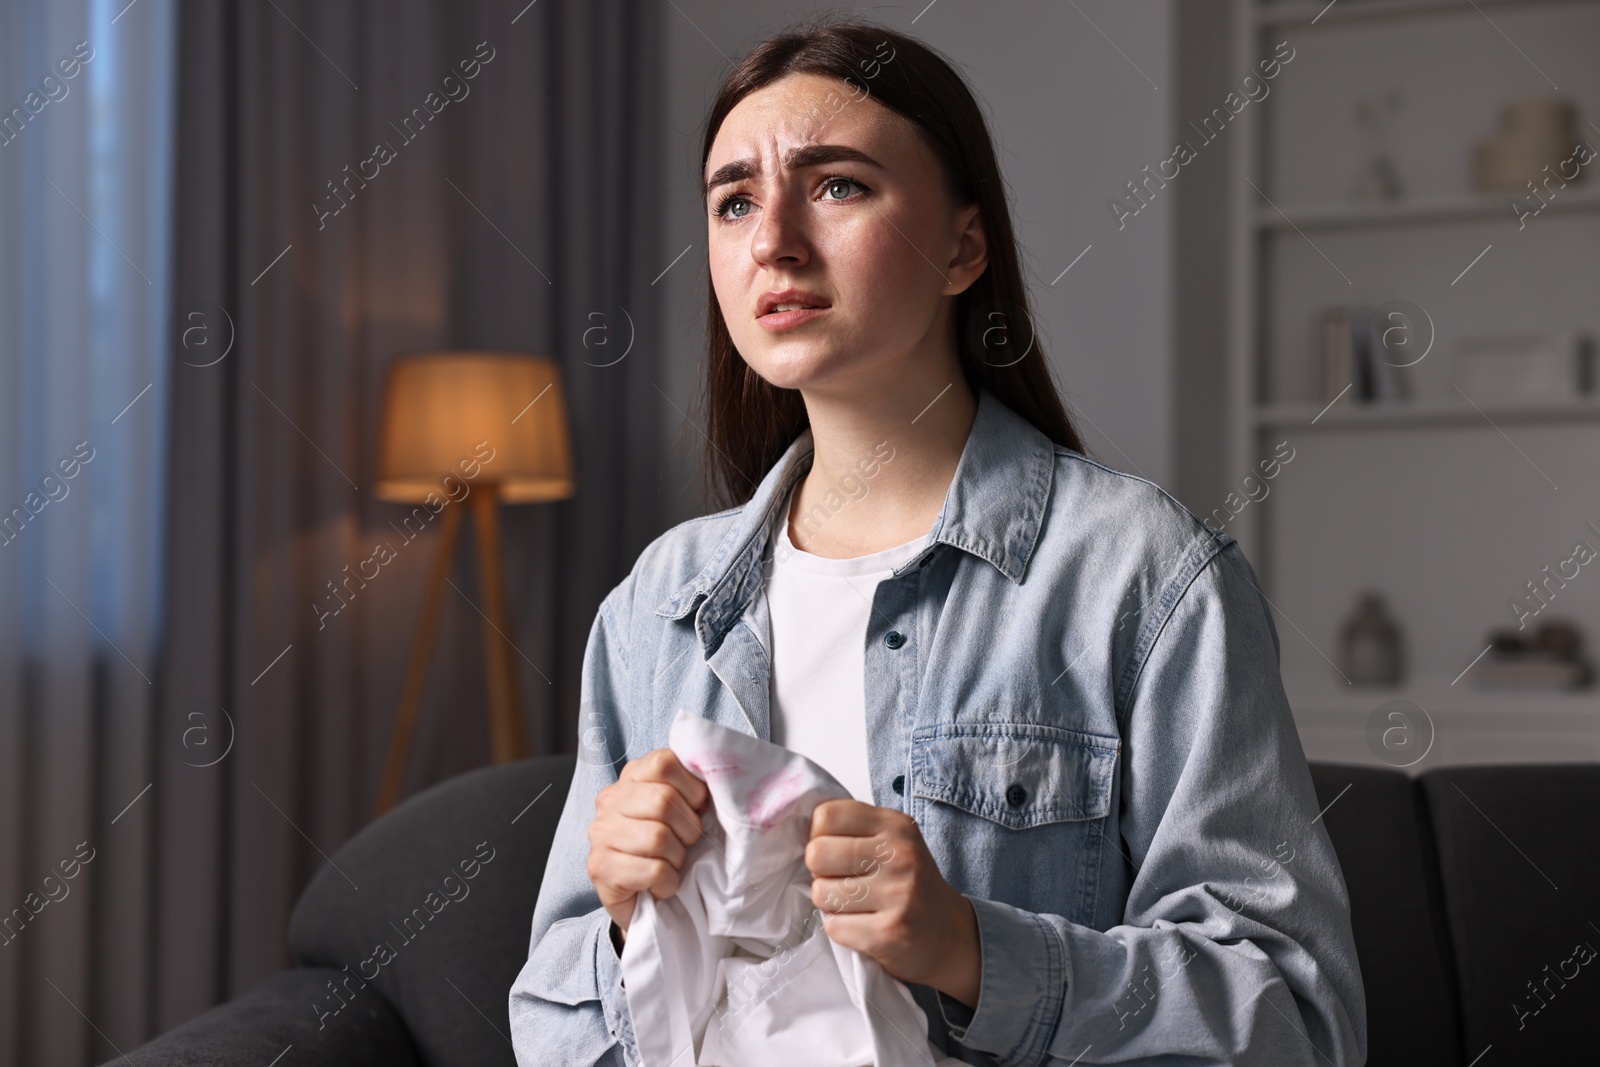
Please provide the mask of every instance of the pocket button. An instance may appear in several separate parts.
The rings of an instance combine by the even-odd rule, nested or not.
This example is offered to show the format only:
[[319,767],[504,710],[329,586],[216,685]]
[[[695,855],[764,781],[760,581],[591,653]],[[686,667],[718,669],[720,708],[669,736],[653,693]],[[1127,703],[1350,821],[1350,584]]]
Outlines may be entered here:
[[1025,787],[1020,784],[1014,784],[1008,787],[1006,794],[1007,802],[1013,807],[1021,807],[1027,799],[1027,791]]

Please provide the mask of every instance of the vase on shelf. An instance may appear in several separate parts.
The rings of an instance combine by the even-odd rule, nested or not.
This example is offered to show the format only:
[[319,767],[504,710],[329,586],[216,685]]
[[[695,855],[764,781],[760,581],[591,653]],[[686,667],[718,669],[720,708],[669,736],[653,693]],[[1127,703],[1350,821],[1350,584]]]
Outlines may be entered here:
[[1356,176],[1351,189],[1352,199],[1357,202],[1390,201],[1401,198],[1403,191],[1397,168],[1388,148],[1388,136],[1394,116],[1400,110],[1402,99],[1399,88],[1393,88],[1375,98],[1359,98],[1352,107],[1356,121],[1366,135],[1369,147],[1367,160]]
[[1399,685],[1403,676],[1403,651],[1400,627],[1388,609],[1380,594],[1371,591],[1361,594],[1356,607],[1341,628],[1339,649],[1342,671],[1351,683],[1359,685]]

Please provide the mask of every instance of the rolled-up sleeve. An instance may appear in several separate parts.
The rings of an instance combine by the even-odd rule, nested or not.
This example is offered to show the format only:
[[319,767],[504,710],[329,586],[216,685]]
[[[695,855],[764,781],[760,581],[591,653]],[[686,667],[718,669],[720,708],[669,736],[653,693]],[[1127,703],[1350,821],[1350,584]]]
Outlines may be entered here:
[[1201,567],[1163,618],[1149,619],[1150,636],[1122,715],[1120,846],[1135,872],[1120,924],[1103,931],[995,901],[972,898],[981,940],[981,992],[972,1009],[940,993],[939,1005],[953,1038],[1009,1067],[1055,1063],[1228,1064],[1243,1067],[1359,1067],[1366,1059],[1366,1007],[1350,924],[1348,894],[1320,813],[1278,670],[1278,635],[1267,604],[1237,543],[1228,542]]
[[582,667],[579,752],[573,777],[557,827],[533,913],[529,955],[510,991],[509,1012],[513,1046],[519,1067],[632,1067],[640,1061],[621,979],[621,966],[609,937],[610,919],[587,875],[588,835],[598,791],[618,779],[629,734],[626,711],[621,707],[625,666],[617,640],[616,605],[624,595],[620,585],[601,605],[591,629]]

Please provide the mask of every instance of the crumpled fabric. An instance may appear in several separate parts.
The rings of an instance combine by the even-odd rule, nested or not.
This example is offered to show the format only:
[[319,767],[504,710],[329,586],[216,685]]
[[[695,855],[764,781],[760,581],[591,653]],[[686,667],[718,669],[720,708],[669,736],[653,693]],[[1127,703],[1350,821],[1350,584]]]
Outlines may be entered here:
[[812,876],[803,859],[814,808],[823,801],[851,794],[824,769],[800,754],[679,709],[669,730],[669,746],[688,769],[706,781],[712,800],[702,815],[703,835],[688,850],[677,895],[659,901],[647,892],[639,893],[620,960],[624,990],[643,1067],[962,1067],[962,1061],[942,1056],[928,1040],[927,1018],[907,987],[870,958],[831,941],[811,897]]

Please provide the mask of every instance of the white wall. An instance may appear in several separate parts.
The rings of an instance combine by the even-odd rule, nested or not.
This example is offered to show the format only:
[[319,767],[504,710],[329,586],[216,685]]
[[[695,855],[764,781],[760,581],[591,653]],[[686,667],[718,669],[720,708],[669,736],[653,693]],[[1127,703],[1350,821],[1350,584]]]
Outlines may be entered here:
[[[832,7],[911,33],[957,61],[986,109],[1013,201],[1014,222],[1033,289],[1042,342],[1093,454],[1104,463],[1170,484],[1175,472],[1174,305],[1176,188],[1172,182],[1120,230],[1107,201],[1129,181],[1170,154],[1177,122],[1176,6],[1173,0],[1078,0],[1077,7],[1054,0],[1018,0],[1006,3],[939,0],[932,5],[843,4]],[[706,290],[705,219],[697,190],[702,121],[719,79],[753,42],[816,9],[811,5],[724,0],[676,0],[667,26],[668,70],[664,241],[668,262],[688,245],[694,246],[657,284],[665,287],[668,370],[662,379],[669,461],[663,492],[672,504],[671,522],[703,513],[696,470],[704,439],[671,405],[697,419],[703,360],[701,324]],[[1086,246],[1093,246],[1068,273],[1050,285]]]

